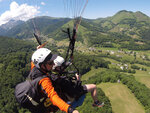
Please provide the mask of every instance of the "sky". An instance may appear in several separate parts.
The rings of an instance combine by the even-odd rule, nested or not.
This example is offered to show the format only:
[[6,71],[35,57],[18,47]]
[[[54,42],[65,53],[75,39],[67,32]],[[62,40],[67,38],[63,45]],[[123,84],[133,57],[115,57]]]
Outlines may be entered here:
[[[93,19],[100,18],[104,18],[115,15],[115,14],[121,10],[134,11],[132,12],[140,11],[150,17],[150,0],[88,0],[87,6],[86,3],[87,0],[0,0],[0,25],[7,23],[8,21],[12,19],[17,20],[21,20],[25,21],[36,16],[42,16],[61,17],[69,17],[80,16],[81,13],[84,18]],[[86,8],[84,9],[84,5],[86,5]],[[84,10],[84,11],[82,14],[82,10]]]

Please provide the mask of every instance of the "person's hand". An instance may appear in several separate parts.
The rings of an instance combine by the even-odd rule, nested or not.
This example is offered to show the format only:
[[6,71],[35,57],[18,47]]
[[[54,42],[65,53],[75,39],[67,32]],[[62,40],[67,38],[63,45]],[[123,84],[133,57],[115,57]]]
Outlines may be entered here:
[[80,113],[76,110],[75,110],[71,113]]
[[80,76],[76,73],[75,75],[78,81],[80,81]]
[[39,47],[42,45],[38,45],[36,48],[38,49],[42,47]]
[[39,45],[38,44],[37,49],[42,48],[49,42],[46,42],[41,45]]

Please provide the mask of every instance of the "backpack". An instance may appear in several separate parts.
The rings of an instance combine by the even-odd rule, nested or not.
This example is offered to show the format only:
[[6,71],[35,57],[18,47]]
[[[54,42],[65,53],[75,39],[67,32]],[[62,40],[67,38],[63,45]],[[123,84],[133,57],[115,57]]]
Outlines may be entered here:
[[34,107],[38,106],[40,104],[39,100],[41,99],[39,99],[41,96],[38,91],[38,83],[42,78],[43,77],[39,77],[35,79],[31,81],[32,80],[27,80],[16,85],[15,90],[15,97],[17,101],[22,107],[27,108],[32,107],[30,106]]

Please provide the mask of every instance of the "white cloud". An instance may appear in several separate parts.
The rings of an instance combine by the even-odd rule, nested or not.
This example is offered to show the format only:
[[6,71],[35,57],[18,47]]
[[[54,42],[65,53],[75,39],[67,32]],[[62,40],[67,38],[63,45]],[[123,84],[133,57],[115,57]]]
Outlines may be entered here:
[[10,10],[6,11],[1,15],[0,16],[0,25],[7,23],[8,21],[12,19],[17,20],[21,20],[25,21],[31,18],[35,17],[35,15],[36,15],[40,12],[38,11],[39,7],[31,6],[30,6],[26,4],[19,5],[19,4],[14,1],[10,4]]
[[40,4],[44,6],[46,4],[44,2],[40,2],[42,3]]

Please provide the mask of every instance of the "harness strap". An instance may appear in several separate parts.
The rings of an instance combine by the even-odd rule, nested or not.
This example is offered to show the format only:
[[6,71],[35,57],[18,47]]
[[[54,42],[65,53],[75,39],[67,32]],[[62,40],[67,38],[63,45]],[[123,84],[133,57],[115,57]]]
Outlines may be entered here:
[[31,97],[27,94],[24,95],[27,96],[27,97],[34,106],[38,106],[39,104],[39,103],[32,99],[34,98]]

